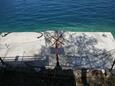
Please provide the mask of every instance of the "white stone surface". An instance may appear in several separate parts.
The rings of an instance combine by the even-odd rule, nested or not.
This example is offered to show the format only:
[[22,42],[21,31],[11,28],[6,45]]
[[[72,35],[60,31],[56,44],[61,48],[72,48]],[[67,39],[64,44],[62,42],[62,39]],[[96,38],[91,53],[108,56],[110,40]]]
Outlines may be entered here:
[[[42,37],[38,39],[37,37],[41,36],[41,33],[33,32],[13,32],[9,34],[4,37],[1,36],[0,39],[0,56],[6,63],[13,64],[13,66],[17,64],[20,65],[18,64],[23,64],[20,62],[25,62],[26,60],[26,62],[30,61],[34,61],[39,59],[40,61],[37,62],[40,63],[42,64],[43,63],[45,64],[43,60],[43,56],[46,56],[42,54],[42,52],[46,53],[43,51],[45,47],[45,43],[44,36],[42,36]],[[43,62],[39,62],[41,61],[41,58]],[[19,56],[17,59],[16,56]]]
[[[79,68],[85,67],[86,68],[95,68],[102,69],[111,68],[111,66],[113,62],[114,59],[115,61],[115,41],[111,33],[109,32],[64,32],[63,36],[64,37],[59,40],[65,44],[63,45],[62,43],[62,48],[64,48],[65,54],[66,55],[59,55],[60,63],[61,64],[64,66],[70,66],[74,68],[74,69]],[[54,38],[51,38],[51,36],[54,36],[54,32],[50,31],[49,31],[46,33],[49,34],[49,37],[48,37],[51,42],[49,44],[50,47],[54,42]],[[50,60],[50,65],[54,65],[56,62],[54,57],[56,56],[52,54],[51,53],[52,57]],[[111,57],[110,55],[111,53]]]
[[[110,68],[112,64],[113,60],[115,60],[115,54],[114,56],[115,50],[115,41],[111,33],[109,32],[64,32],[63,37],[64,39],[59,40],[65,44],[60,46],[63,48],[64,48],[64,55],[59,55],[60,63],[61,65],[66,66],[70,66],[74,68],[79,68],[83,67],[88,68]],[[49,62],[49,65],[55,65],[56,61],[55,59],[55,55],[50,53],[50,51],[49,47],[51,47],[55,40],[50,36],[54,36],[55,35],[54,31],[46,31],[48,32],[43,32],[42,31],[43,35],[41,38],[37,39],[37,37],[41,36],[41,33],[33,32],[13,32],[9,34],[4,37],[0,36],[0,58],[1,56],[3,60],[7,62],[7,61],[12,62],[16,60],[16,56],[19,56],[18,61],[30,61],[36,58],[38,60],[39,58],[39,61],[35,63],[38,65],[39,65],[46,62],[45,61]],[[110,53],[113,56],[109,56]],[[49,34],[48,36],[46,35]],[[48,59],[49,61],[46,60]],[[49,40],[51,41],[48,41]]]

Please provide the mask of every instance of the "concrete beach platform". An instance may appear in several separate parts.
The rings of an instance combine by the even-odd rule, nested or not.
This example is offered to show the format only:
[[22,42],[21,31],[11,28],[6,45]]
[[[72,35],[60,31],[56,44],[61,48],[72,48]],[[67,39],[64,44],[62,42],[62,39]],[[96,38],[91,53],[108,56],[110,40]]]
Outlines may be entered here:
[[[60,52],[59,59],[60,63],[63,67],[65,66],[70,67],[73,69],[82,68],[86,68],[105,69],[110,69],[113,62],[115,59],[115,41],[111,33],[109,32],[58,32],[58,34],[64,33],[63,34],[63,35],[60,39]],[[56,35],[57,33],[53,31],[47,31],[45,32],[40,32],[42,33],[36,32],[13,32],[8,34],[4,36],[3,37],[4,33],[3,32],[0,36],[0,56],[3,60],[5,62],[14,66],[18,66],[19,65],[23,66],[28,64],[34,66],[48,66],[53,65],[54,67],[56,62],[55,58],[55,54],[56,53],[52,52],[54,46],[53,43],[55,42],[55,38],[59,35]]]

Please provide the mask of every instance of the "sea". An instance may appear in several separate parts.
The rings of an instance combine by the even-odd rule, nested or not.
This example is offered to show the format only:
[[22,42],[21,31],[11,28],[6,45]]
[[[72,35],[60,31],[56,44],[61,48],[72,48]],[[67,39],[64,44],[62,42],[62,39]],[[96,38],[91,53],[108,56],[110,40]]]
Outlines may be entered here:
[[115,37],[115,0],[0,0],[0,32],[24,32],[37,31],[39,32],[49,30],[62,30],[67,31],[92,32],[112,32],[112,33]]

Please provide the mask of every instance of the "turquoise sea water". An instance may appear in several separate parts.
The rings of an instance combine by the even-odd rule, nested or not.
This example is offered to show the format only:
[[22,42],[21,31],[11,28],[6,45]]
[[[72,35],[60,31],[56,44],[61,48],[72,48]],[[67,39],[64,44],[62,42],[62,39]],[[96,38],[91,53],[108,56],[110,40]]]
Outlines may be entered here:
[[109,31],[113,33],[115,36],[115,0],[0,0],[0,32],[6,31],[10,32],[15,31],[36,31],[55,30],[62,30],[69,31],[67,30],[74,31]]

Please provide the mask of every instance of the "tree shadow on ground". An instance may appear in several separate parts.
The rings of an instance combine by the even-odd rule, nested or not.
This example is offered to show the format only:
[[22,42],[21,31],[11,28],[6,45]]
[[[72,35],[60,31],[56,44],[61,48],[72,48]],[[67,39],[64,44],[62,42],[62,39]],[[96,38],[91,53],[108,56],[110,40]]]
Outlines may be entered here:
[[[47,56],[47,52],[45,47],[43,46],[40,53],[36,54],[33,56],[16,56],[12,58],[16,58],[12,61],[8,61],[8,62],[6,61],[2,64],[6,66],[5,67],[1,67],[0,70],[0,86],[76,86],[75,77],[73,73],[73,70],[69,69],[69,70],[62,69],[60,65],[60,67],[56,67],[53,69],[46,69],[45,66],[47,66],[49,63],[49,56]],[[23,57],[23,61],[18,60],[20,59],[18,58]],[[17,63],[17,66],[13,67],[13,65],[16,65]],[[27,58],[24,58],[25,57]]]
[[75,34],[71,34],[69,37],[69,40],[66,40],[65,38],[67,45],[66,47],[65,45],[66,61],[67,63],[65,64],[68,64],[74,67],[74,69],[77,68],[83,68],[81,67],[86,68],[105,68],[103,69],[110,67],[112,62],[113,62],[113,58],[111,57],[111,53],[107,53],[109,52],[105,49],[102,49],[95,46],[99,43],[98,42],[97,38],[87,36],[86,34],[83,34],[79,36],[75,36]]

